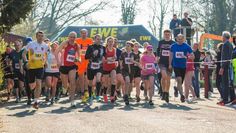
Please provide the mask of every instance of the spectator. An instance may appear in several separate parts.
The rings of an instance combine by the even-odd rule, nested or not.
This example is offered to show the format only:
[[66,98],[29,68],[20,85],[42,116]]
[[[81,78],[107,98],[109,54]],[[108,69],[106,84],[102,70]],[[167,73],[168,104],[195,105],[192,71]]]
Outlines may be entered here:
[[177,18],[177,15],[175,14],[174,13],[173,18],[170,23],[169,28],[170,29],[172,30],[175,40],[178,34],[180,34],[180,29],[175,29],[178,28],[179,28],[181,24],[181,20]]
[[[220,94],[222,100],[223,98],[223,93],[222,86],[222,82],[221,78],[222,78],[220,74],[219,76],[219,71],[221,67],[221,63],[219,62],[218,62],[216,64],[216,86]],[[217,52],[216,50],[217,55],[216,56],[216,60],[219,61],[221,60],[221,54],[223,43],[219,43],[217,46]]]
[[[223,76],[222,77],[222,85],[223,91],[224,97],[223,95],[223,100],[217,103],[219,105],[224,106],[224,105],[229,103],[229,95],[230,91],[229,86],[229,75],[230,63],[229,61],[227,62],[221,62],[221,67],[219,72],[219,75]],[[223,43],[224,43],[223,46],[222,50],[221,61],[230,60],[232,59],[233,46],[232,45],[229,41],[229,40],[231,36],[231,34],[229,32],[225,31],[222,33]]]
[[[199,63],[195,63],[194,66],[195,70],[194,68],[194,76],[192,80],[193,87],[197,98],[200,98],[200,94],[199,79],[199,73],[200,65]],[[194,43],[193,48],[194,58],[195,56],[194,61],[195,62],[200,62],[201,53],[200,53],[199,49],[199,45],[198,43]]]
[[213,59],[211,54],[210,51],[207,51],[206,54],[204,61],[206,64],[204,65],[208,65],[208,83],[209,93],[208,93],[211,97],[212,92],[213,94],[212,80],[212,75],[213,71],[212,66],[214,64],[210,63],[213,62]]
[[183,28],[186,28],[186,38],[187,42],[191,47],[191,36],[192,38],[191,31],[191,27],[193,23],[191,18],[188,17],[189,14],[186,12],[184,13],[184,17],[181,22],[181,26],[183,26]]

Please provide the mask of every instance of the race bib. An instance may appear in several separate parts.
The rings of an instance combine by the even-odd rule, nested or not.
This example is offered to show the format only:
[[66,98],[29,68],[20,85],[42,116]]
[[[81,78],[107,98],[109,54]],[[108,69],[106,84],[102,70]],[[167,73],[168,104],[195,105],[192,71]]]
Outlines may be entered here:
[[100,67],[100,63],[93,63],[95,62],[91,63],[91,68],[94,69],[99,69]]
[[107,57],[107,64],[114,64],[115,62],[116,61],[112,58],[114,57]]
[[51,69],[57,69],[57,67],[58,69],[57,64],[51,64]]
[[162,52],[162,56],[169,56],[169,50],[163,50]]
[[184,52],[176,52],[176,58],[184,58]]
[[125,64],[132,64],[131,59],[132,58],[125,58]]
[[35,60],[42,60],[43,55],[41,54],[35,54]]
[[68,53],[66,61],[70,62],[74,62],[75,60],[75,56],[73,55],[69,55]]
[[15,69],[20,69],[20,67],[19,63],[15,63]]
[[82,49],[81,50],[80,54],[83,55],[87,54],[86,53],[86,50]]
[[154,69],[155,68],[154,63],[149,63],[145,64],[145,69]]

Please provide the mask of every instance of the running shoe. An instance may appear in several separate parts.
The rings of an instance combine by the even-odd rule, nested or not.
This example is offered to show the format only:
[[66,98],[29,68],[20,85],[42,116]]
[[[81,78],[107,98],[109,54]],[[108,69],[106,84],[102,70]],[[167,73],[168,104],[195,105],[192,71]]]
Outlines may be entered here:
[[177,97],[178,97],[178,90],[176,86],[174,86],[174,96]]
[[88,99],[84,96],[82,96],[81,100],[82,98],[82,103],[86,103]]
[[144,89],[144,84],[145,83],[141,82],[140,89],[141,90],[143,91],[145,88]]
[[161,100],[165,100],[166,94],[166,92],[163,92],[162,95]]
[[184,95],[181,95],[180,100],[183,104],[185,102],[185,98]]
[[93,91],[92,93],[92,96],[95,100],[96,96],[96,95]]
[[120,90],[116,90],[117,97],[121,98],[122,97],[121,94]]
[[31,100],[28,100],[27,103],[27,105],[31,105]]
[[104,103],[108,103],[108,99],[107,95],[105,95],[103,96],[104,102]]
[[52,105],[53,105],[55,100],[54,99],[53,97],[50,102],[51,104]]
[[115,101],[115,97],[112,97],[111,95],[110,99],[111,103],[114,103]]
[[15,102],[18,103],[20,102],[20,99],[18,98],[17,97]]
[[128,106],[129,104],[129,100],[128,95],[125,95],[124,98],[125,105]]
[[151,99],[149,102],[149,105],[153,106],[154,104]]
[[34,102],[33,106],[32,104],[33,108],[38,109],[39,109],[39,107],[38,102]]
[[166,92],[165,100],[167,104],[168,102],[169,104],[169,93]]
[[71,103],[71,108],[75,108],[76,106],[75,102],[73,100]]
[[102,101],[101,100],[100,96],[96,96],[96,101],[98,102]]
[[92,105],[93,103],[93,97],[90,97],[89,100],[89,104]]
[[221,101],[217,103],[217,105],[224,106],[225,106],[225,105],[224,101]]
[[140,100],[141,100],[139,96],[136,96],[136,102],[140,102]]
[[84,94],[84,95],[87,100],[89,98],[89,94],[86,90]]

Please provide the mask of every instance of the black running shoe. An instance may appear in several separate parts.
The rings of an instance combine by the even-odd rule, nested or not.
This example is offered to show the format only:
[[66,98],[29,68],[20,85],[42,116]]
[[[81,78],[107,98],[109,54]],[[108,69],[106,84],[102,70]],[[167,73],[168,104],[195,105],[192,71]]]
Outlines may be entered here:
[[166,92],[163,92],[161,98],[161,100],[165,100],[166,94]]
[[53,105],[55,100],[54,99],[53,97],[50,102],[51,104],[52,105]]
[[165,99],[166,103],[169,103],[169,93],[166,93]]
[[182,94],[180,99],[183,104],[185,101],[185,99],[184,94],[183,96]]
[[140,102],[140,100],[141,100],[139,96],[136,96],[136,102]]
[[27,105],[31,105],[31,100],[28,100],[27,103]]
[[144,87],[144,83],[142,82],[140,86],[140,90],[144,91],[142,90],[146,89]]
[[128,95],[124,95],[124,101],[126,106],[130,105],[129,104],[129,100]]
[[153,106],[154,104],[151,99],[149,102],[149,105]]
[[177,97],[178,97],[178,90],[176,86],[174,86],[174,96]]

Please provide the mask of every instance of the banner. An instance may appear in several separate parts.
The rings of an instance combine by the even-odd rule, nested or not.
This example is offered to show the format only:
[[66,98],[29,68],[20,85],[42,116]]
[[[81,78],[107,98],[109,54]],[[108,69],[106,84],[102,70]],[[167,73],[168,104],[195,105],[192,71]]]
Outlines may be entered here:
[[87,29],[88,31],[88,36],[92,38],[95,36],[93,35],[99,34],[102,36],[102,40],[105,40],[106,37],[111,36],[117,38],[119,41],[119,47],[123,47],[126,41],[133,39],[136,39],[142,46],[144,42],[149,42],[156,50],[158,43],[158,42],[157,38],[152,35],[143,25],[125,25],[123,26],[70,26],[66,28],[54,38],[51,40],[61,42],[66,40],[68,35],[71,31],[75,31],[78,35],[79,38],[80,36],[80,30],[83,29]]

